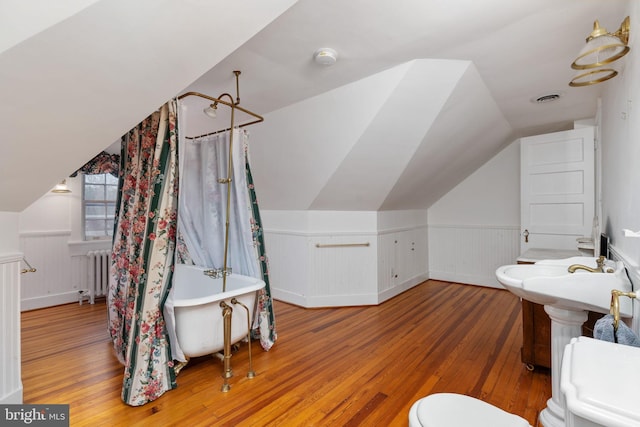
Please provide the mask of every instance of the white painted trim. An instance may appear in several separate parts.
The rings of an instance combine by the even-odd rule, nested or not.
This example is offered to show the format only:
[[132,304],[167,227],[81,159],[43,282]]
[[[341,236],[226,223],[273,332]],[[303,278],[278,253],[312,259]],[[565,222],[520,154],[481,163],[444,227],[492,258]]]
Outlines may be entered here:
[[86,255],[88,251],[103,250],[107,250],[112,248],[112,240],[91,240],[89,241],[72,241],[68,242],[69,251],[71,256],[82,256]]
[[22,261],[24,257],[23,253],[15,252],[13,253],[8,253],[0,254],[0,264],[12,263],[16,262],[20,262]]
[[79,301],[79,291],[75,290],[67,292],[52,295],[40,296],[21,300],[21,311],[25,311],[71,303]]
[[279,289],[277,288],[271,287],[271,294],[273,299],[288,303],[302,307],[307,307],[306,297],[303,295],[284,290]]
[[389,289],[387,289],[379,293],[378,298],[378,303],[382,303],[420,284],[429,279],[429,276],[426,274],[422,274],[406,281]]
[[22,381],[20,381],[19,387],[10,393],[1,397],[0,398],[0,404],[4,405],[9,404],[23,404],[23,388]]
[[[363,236],[370,236],[375,237],[384,234],[390,234],[398,232],[409,231],[423,229],[428,229],[431,225],[426,225],[404,227],[392,228],[376,231],[378,232],[360,232],[356,231],[350,232],[343,231],[333,232],[305,232],[264,228],[264,233],[269,233],[283,235],[288,235],[302,237],[340,236],[350,236],[354,235]],[[506,228],[504,227],[493,227],[496,228]],[[463,227],[455,227],[459,229]],[[519,227],[515,227],[515,229],[519,229]],[[491,227],[483,227],[486,228],[493,228]],[[76,242],[70,242],[71,244]]]
[[336,295],[306,296],[274,288],[271,289],[272,297],[277,300],[307,308],[336,307],[340,307],[366,305],[377,305],[386,301],[420,284],[429,279],[428,275],[424,274],[415,277],[403,283],[381,292],[376,295],[372,293],[366,294]]
[[343,231],[333,232],[334,231],[326,232],[303,232],[297,231],[281,230],[269,229],[265,228],[264,230],[265,234],[268,233],[283,235],[288,235],[302,237],[307,237],[311,238],[315,237],[330,236],[334,237],[337,236],[351,236],[355,235],[362,236],[370,236],[374,237],[379,234],[376,232],[360,232],[356,231],[350,232]]
[[70,236],[72,232],[71,230],[33,230],[31,231],[24,231],[19,233],[19,237],[32,237],[53,236]]
[[428,230],[429,226],[426,224],[417,226],[402,227],[392,228],[380,230],[378,231],[377,235],[391,234],[399,232],[401,232],[419,230],[421,229]]
[[503,285],[500,285],[495,276],[482,276],[454,273],[443,271],[437,271],[429,270],[429,279],[457,283],[481,286],[490,287],[500,289],[504,289]]
[[429,224],[428,227],[431,228],[440,228],[447,229],[445,228],[464,229],[495,229],[516,230],[520,230],[520,225],[485,225],[479,224],[475,225],[463,224]]
[[367,305],[378,305],[378,295],[374,293],[370,293],[368,294],[335,295],[311,296],[307,298],[307,308],[339,307]]

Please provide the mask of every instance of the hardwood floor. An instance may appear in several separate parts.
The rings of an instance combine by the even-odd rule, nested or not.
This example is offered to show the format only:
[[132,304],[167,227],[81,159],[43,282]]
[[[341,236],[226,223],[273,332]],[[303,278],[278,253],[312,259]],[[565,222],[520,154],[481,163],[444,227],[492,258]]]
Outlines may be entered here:
[[106,309],[104,303],[85,305],[72,304],[22,313],[22,369],[25,403],[70,404],[71,426],[267,426],[406,426],[409,408],[415,400],[434,392],[456,392],[476,397],[525,418],[533,425],[551,393],[551,380],[548,370],[529,372],[520,361],[522,330],[519,300],[507,291],[435,281],[428,281],[378,306],[319,309],[306,309],[275,301],[278,341],[269,352],[264,352],[255,341],[252,348],[255,379],[245,378],[248,365],[247,345],[243,344],[231,360],[235,376],[230,379],[231,391],[222,394],[221,361],[210,357],[192,359],[177,377],[178,387],[143,407],[129,407],[120,400],[123,368],[114,357],[106,329]]

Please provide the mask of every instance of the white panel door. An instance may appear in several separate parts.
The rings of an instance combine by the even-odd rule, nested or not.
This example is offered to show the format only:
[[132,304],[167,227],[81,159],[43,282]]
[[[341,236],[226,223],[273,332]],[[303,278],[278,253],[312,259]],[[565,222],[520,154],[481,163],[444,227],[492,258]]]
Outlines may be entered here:
[[524,138],[521,139],[521,254],[531,248],[568,249],[576,249],[576,237],[591,236],[593,223],[595,194],[594,167],[594,127],[588,127],[573,130]]

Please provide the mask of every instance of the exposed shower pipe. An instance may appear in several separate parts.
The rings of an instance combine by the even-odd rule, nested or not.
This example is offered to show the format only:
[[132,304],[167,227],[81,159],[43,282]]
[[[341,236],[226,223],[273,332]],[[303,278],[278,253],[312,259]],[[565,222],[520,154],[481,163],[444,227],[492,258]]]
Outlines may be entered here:
[[[233,169],[233,130],[235,126],[235,109],[239,110],[255,118],[256,119],[236,126],[240,128],[265,121],[263,117],[239,106],[240,101],[239,92],[239,76],[242,72],[236,69],[234,72],[236,83],[236,97],[235,102],[231,95],[227,93],[223,93],[216,98],[196,92],[188,92],[177,97],[178,100],[182,99],[189,96],[196,96],[213,101],[212,107],[217,107],[218,104],[226,105],[231,108],[230,126],[226,129],[201,135],[194,137],[186,137],[192,139],[215,134],[221,132],[230,131],[227,177],[218,179],[219,183],[227,185],[226,215],[225,226],[224,257],[222,270],[223,286],[223,292],[226,292],[226,279],[229,272],[227,266],[228,260],[230,204],[232,175]],[[222,99],[224,97],[229,97],[229,102]]]

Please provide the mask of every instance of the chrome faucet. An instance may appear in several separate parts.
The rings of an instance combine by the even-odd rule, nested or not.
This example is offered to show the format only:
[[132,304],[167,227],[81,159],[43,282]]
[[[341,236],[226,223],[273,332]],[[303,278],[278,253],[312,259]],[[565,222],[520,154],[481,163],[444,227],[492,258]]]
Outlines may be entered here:
[[[577,270],[585,270],[591,272],[605,273],[604,265],[605,263],[605,256],[600,256],[596,261],[598,267],[594,268],[579,264],[573,264],[568,267],[568,272],[573,273]],[[607,272],[613,272],[612,271]]]

